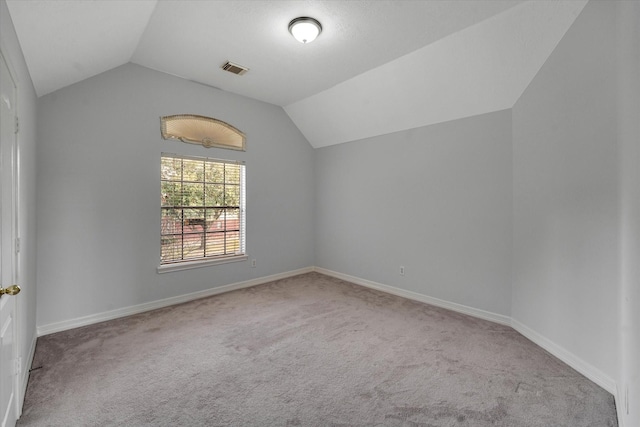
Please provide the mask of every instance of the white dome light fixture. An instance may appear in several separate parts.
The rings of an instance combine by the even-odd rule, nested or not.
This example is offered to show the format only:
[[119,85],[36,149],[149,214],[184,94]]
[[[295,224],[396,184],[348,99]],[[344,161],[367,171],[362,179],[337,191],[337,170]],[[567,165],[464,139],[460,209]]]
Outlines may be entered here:
[[289,31],[293,36],[294,38],[302,43],[309,43],[316,39],[317,36],[321,33],[322,29],[320,22],[310,17],[299,17],[292,20],[289,24]]

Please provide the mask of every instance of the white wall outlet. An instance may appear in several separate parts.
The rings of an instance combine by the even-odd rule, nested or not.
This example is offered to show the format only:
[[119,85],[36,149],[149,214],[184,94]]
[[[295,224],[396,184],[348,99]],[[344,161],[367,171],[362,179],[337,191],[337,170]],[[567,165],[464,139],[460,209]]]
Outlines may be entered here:
[[405,268],[404,266],[400,266],[400,268],[399,272],[401,276],[404,276],[405,274]]
[[251,262],[251,267],[254,268],[255,268],[257,264],[256,263],[256,259],[252,259]]

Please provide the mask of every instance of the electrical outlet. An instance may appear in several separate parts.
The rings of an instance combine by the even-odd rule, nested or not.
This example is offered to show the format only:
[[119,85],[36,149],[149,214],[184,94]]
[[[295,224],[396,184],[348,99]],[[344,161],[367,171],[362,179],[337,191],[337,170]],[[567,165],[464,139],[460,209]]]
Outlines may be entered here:
[[399,271],[401,276],[404,276],[405,274],[405,268],[404,266],[400,266],[400,270]]
[[251,262],[251,267],[254,268],[256,267],[256,259],[252,259]]

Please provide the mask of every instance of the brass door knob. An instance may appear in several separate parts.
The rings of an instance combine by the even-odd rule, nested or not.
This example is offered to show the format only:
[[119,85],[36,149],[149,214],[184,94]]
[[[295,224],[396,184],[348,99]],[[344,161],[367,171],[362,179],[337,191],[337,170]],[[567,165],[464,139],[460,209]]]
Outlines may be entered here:
[[4,295],[5,294],[13,296],[13,295],[17,295],[21,290],[19,286],[17,285],[12,285],[7,288],[0,288],[0,296]]

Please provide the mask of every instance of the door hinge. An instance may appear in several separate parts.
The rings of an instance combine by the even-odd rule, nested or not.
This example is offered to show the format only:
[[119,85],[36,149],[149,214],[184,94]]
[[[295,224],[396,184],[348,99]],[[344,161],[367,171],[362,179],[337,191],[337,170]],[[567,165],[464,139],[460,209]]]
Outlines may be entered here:
[[15,254],[20,253],[20,247],[21,245],[20,238],[16,238],[15,241],[15,251],[17,253]]
[[19,119],[16,115],[15,120],[15,133],[17,134],[19,131]]

